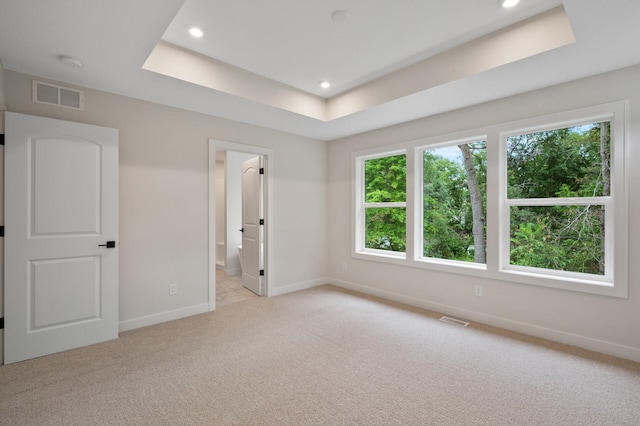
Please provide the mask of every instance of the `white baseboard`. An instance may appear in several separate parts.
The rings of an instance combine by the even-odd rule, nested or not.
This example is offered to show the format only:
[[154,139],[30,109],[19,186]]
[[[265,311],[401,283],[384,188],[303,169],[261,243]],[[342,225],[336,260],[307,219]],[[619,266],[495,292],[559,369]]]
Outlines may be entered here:
[[329,278],[325,277],[314,280],[308,281],[272,288],[269,295],[270,297],[277,296],[293,292],[307,289],[330,283],[329,282]]
[[134,329],[157,324],[178,319],[202,313],[209,312],[209,305],[205,303],[175,310],[132,319],[119,322],[119,331],[122,332]]
[[343,288],[422,308],[440,313],[529,335],[602,353],[622,358],[640,362],[640,349],[575,334],[538,326],[483,313],[472,311],[401,294],[369,287],[354,283],[331,278],[328,282],[333,285]]
[[[123,321],[119,322],[119,331],[122,332],[134,329],[157,324],[198,314],[202,313],[209,312],[209,304],[201,304],[193,306],[146,316]],[[277,296],[314,287],[329,283],[329,278],[321,278],[315,280],[303,282],[275,288],[271,290],[270,296]]]

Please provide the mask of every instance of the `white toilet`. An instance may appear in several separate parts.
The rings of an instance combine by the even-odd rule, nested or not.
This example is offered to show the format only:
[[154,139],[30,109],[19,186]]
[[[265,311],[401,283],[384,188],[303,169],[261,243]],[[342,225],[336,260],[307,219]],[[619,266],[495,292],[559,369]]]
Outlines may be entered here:
[[238,252],[239,258],[240,267],[242,270],[242,258],[243,260],[242,251],[242,245],[240,245],[236,248],[238,248]]

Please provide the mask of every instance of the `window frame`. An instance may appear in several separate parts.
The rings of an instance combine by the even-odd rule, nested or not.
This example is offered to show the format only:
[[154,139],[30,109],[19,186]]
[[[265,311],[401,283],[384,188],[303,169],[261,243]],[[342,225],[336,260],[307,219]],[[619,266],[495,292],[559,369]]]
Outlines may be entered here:
[[[429,265],[456,266],[478,270],[486,270],[488,265],[471,262],[456,260],[427,257],[423,255],[424,233],[423,227],[424,219],[424,209],[423,190],[424,178],[423,157],[425,151],[450,147],[456,147],[461,144],[468,144],[483,141],[487,144],[487,135],[478,135],[455,139],[446,138],[448,139],[435,144],[425,145],[415,147],[416,157],[415,173],[417,177],[416,182],[416,191],[414,195],[417,206],[415,226],[413,231],[416,237],[415,256],[414,261]],[[485,233],[485,245],[487,245],[487,233]]]
[[[392,259],[407,259],[406,252],[368,248],[366,246],[366,210],[369,208],[405,208],[407,211],[407,201],[409,197],[409,192],[407,188],[404,202],[383,202],[369,203],[365,201],[366,190],[365,185],[365,161],[400,155],[404,155],[408,163],[407,149],[397,149],[393,150],[380,152],[376,151],[369,155],[359,155],[355,157],[354,180],[361,183],[355,186],[354,206],[355,212],[355,220],[354,245],[355,253],[382,257]],[[408,184],[409,180],[404,172]]]
[[[483,127],[461,132],[414,140],[400,144],[384,146],[352,153],[352,258],[498,280],[515,284],[525,284],[621,298],[628,298],[628,140],[628,101],[619,101],[612,103]],[[574,204],[590,204],[605,205],[605,276],[510,265],[509,221],[511,205],[523,199],[507,200],[506,142],[508,136],[544,130],[549,130],[602,121],[610,121],[611,143],[611,191],[609,197],[583,197],[566,202]],[[486,265],[471,262],[422,257],[423,224],[422,185],[423,178],[422,161],[423,151],[486,140],[487,158]],[[402,203],[406,209],[406,253],[364,248],[364,164],[365,160],[399,154],[406,154],[406,202]],[[533,205],[559,205],[558,199],[527,199]]]
[[[500,225],[499,258],[499,273],[508,276],[510,280],[522,283],[582,292],[592,293],[624,298],[628,297],[628,252],[627,159],[627,101],[603,105],[536,118],[513,123],[499,133],[499,221]],[[610,121],[611,144],[610,149],[610,161],[611,179],[609,196],[536,199],[509,199],[507,193],[507,138],[511,136],[596,123]],[[528,206],[559,206],[561,205],[603,205],[605,211],[605,274],[601,276],[593,274],[565,271],[558,271],[510,264],[510,208]]]

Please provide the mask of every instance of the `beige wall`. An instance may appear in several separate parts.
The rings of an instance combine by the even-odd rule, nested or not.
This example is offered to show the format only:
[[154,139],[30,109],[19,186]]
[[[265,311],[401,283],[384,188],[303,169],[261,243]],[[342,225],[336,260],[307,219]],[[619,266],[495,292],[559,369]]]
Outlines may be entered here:
[[[4,100],[4,70],[1,59],[0,57],[0,111],[4,110],[5,103]],[[3,120],[4,118],[2,114],[0,114],[0,130],[4,130],[2,126]]]
[[[313,283],[326,282],[327,276],[326,143],[253,126],[92,90],[85,90],[85,111],[80,111],[31,103],[31,76],[5,70],[5,94],[9,111],[117,128],[120,132],[120,321],[128,324],[126,328],[169,319],[177,312],[187,315],[203,308],[208,302],[208,138],[265,147],[273,150],[274,202],[272,230],[273,248],[272,290],[281,293]],[[168,283],[178,283],[178,295],[169,297],[168,291]]]
[[[640,307],[640,224],[635,218],[640,217],[640,168],[635,165],[640,163],[640,88],[638,81],[640,66],[626,69],[533,92],[330,142],[328,160],[331,167],[329,178],[329,272],[335,284],[450,314],[634,359],[640,362],[640,335],[638,328]],[[629,299],[624,299],[518,284],[351,258],[352,153],[364,149],[479,128],[485,126],[591,106],[625,99],[629,100],[629,128],[628,151],[630,168],[628,173],[630,226],[629,231]],[[481,284],[484,289],[484,297],[474,297],[474,284]],[[343,270],[343,262],[347,262],[348,270]]]
[[[91,90],[86,90],[86,110],[81,112],[31,103],[30,76],[4,71],[5,97],[10,111],[120,128],[120,321],[135,321],[146,316],[161,318],[164,313],[207,303],[207,241],[208,235],[207,138],[250,144],[273,149],[275,159],[273,285],[283,291],[330,277],[333,283],[447,313],[626,357],[640,361],[640,333],[636,332],[640,307],[640,263],[640,224],[632,219],[640,215],[640,167],[629,169],[630,262],[628,299],[619,299],[378,263],[351,258],[351,153],[358,150],[625,99],[629,99],[629,165],[640,162],[640,87],[637,83],[638,66],[461,110],[326,143],[212,117]],[[179,296],[168,297],[168,282],[179,283]],[[473,284],[484,285],[484,297],[473,296]],[[347,262],[349,270],[343,270],[342,263]]]

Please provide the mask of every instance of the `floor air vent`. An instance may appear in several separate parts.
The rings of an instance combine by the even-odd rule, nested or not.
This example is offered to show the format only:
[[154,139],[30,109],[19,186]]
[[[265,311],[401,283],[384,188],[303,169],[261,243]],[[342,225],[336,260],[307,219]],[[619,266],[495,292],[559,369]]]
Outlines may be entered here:
[[466,327],[470,324],[469,323],[461,320],[445,316],[444,316],[440,318],[440,322],[441,321],[462,327]]
[[57,106],[79,110],[84,110],[84,92],[79,90],[33,80],[32,85],[32,98],[33,102]]

